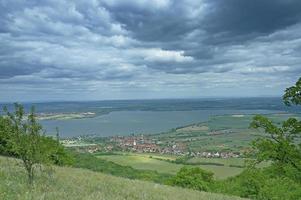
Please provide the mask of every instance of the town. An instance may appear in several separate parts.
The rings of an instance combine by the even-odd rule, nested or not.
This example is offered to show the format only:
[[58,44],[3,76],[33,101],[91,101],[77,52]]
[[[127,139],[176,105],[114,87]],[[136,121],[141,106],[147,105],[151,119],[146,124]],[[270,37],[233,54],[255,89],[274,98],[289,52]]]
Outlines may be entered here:
[[238,158],[242,156],[240,152],[218,151],[207,151],[197,152],[189,151],[184,142],[170,142],[166,144],[161,141],[157,139],[150,138],[149,136],[144,136],[142,133],[141,135],[121,136],[113,136],[105,138],[100,143],[96,140],[91,143],[91,139],[87,140],[87,139],[79,136],[75,138],[61,140],[61,142],[64,146],[72,148],[76,148],[78,151],[91,153],[104,152],[108,153],[109,152],[120,151],[124,152],[147,153],[152,153],[173,155],[182,156],[200,157],[207,158]]

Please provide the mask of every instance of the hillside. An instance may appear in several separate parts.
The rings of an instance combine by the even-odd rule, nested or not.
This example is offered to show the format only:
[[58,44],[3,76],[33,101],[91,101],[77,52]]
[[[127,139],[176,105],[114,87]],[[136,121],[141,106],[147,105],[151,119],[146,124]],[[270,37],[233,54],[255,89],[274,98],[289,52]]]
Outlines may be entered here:
[[83,199],[87,200],[102,199],[110,200],[127,199],[133,200],[148,199],[166,199],[181,200],[186,199],[227,200],[241,199],[234,197],[229,197],[221,195],[195,191],[186,189],[161,185],[148,182],[132,180],[121,178],[94,172],[88,170],[63,167],[55,167],[55,172],[46,177],[47,176],[38,175],[34,186],[32,192],[30,192],[26,183],[26,176],[23,170],[18,164],[16,160],[0,157],[0,199],[11,200],[29,200],[46,199],[50,200],[63,199],[67,199],[78,200]]

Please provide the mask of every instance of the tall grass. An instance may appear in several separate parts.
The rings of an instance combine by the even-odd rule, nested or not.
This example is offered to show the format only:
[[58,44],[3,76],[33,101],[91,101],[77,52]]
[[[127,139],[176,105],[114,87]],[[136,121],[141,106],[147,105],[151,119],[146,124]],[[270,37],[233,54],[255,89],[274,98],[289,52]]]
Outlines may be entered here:
[[44,174],[38,173],[36,177],[35,182],[32,188],[28,187],[25,171],[18,164],[17,160],[0,157],[0,199],[7,200],[63,200],[67,199],[78,200],[94,200],[98,199],[113,200],[122,200],[126,199],[131,200],[165,200],[169,199],[176,200],[191,200],[195,199],[214,200],[231,200],[240,199],[240,198],[202,192],[174,187],[166,186],[149,182],[140,181],[121,178],[81,169],[62,167],[53,167],[54,171]]

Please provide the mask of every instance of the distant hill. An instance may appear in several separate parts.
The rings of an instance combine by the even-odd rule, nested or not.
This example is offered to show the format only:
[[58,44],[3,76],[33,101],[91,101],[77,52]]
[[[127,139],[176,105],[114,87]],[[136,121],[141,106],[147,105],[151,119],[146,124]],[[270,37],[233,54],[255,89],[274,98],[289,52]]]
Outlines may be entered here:
[[205,200],[238,200],[242,198],[232,197],[216,194],[202,192],[174,187],[166,186],[149,182],[140,181],[121,178],[81,169],[62,167],[55,167],[55,172],[49,176],[39,175],[36,177],[36,181],[31,193],[30,194],[28,186],[26,183],[26,175],[16,160],[10,158],[0,157],[0,199],[7,200],[36,200],[40,199],[55,200],[59,199],[86,200],[94,200],[98,199],[113,200],[119,200],[123,199],[134,200],[146,200],[150,199],[157,200],[163,199],[182,200],[204,199]]

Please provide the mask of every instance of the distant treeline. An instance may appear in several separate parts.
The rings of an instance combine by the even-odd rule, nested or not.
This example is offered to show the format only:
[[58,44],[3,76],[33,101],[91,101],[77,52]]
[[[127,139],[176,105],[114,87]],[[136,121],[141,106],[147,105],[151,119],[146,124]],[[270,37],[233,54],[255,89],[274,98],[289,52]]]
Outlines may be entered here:
[[[154,157],[150,156],[150,158],[162,161],[178,164],[189,165],[197,166],[200,165],[209,165],[220,166],[224,166],[226,165],[222,163],[212,162],[200,162],[202,161],[196,162],[188,162],[189,159],[193,157],[188,156],[184,156],[176,159],[174,160],[168,159],[164,159],[156,157]],[[230,164],[229,167],[243,168],[245,167],[244,165],[240,165]]]

